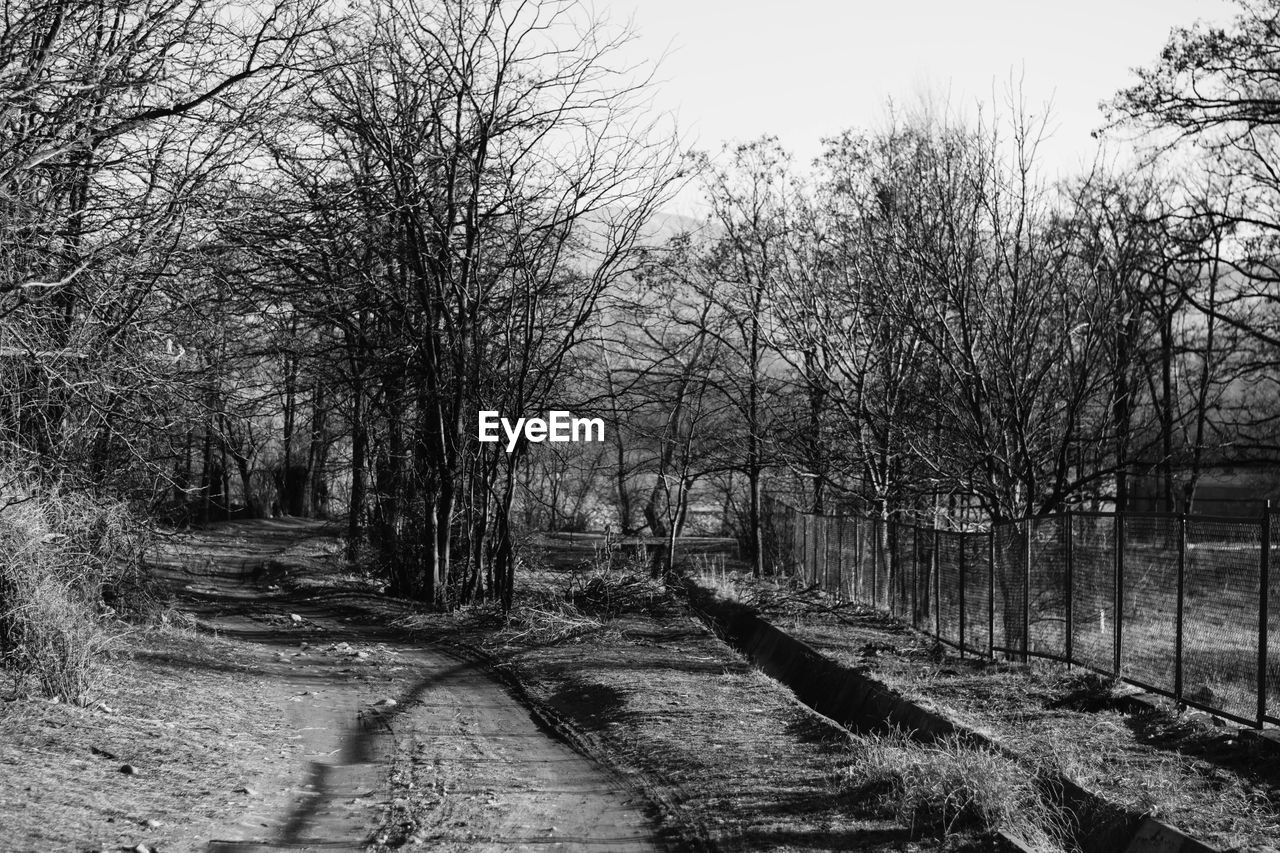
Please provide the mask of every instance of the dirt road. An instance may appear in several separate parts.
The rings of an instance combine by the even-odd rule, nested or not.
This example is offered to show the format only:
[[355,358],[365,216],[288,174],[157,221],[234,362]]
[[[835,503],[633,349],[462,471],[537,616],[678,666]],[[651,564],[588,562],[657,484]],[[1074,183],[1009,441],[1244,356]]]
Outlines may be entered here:
[[239,791],[246,802],[238,822],[221,828],[203,849],[215,851],[386,849],[400,847],[451,851],[580,850],[648,851],[658,849],[642,802],[610,773],[554,736],[480,663],[446,647],[407,644],[378,629],[344,620],[340,606],[284,592],[271,583],[271,572],[325,558],[334,547],[315,525],[297,522],[245,522],[174,539],[162,548],[160,559],[183,604],[224,640],[231,640],[254,674],[238,701],[266,704],[279,722],[279,761],[270,762]]

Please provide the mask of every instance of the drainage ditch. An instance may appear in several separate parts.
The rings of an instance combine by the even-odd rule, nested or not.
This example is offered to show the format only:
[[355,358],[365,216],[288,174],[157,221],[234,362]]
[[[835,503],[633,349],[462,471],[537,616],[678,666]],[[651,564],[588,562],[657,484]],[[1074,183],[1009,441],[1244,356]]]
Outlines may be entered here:
[[[836,662],[769,623],[750,608],[716,598],[713,593],[689,582],[686,587],[690,603],[709,627],[771,677],[789,687],[801,702],[850,731],[861,733],[886,733],[893,730],[906,731],[917,741],[928,742],[950,736],[969,746],[989,748],[1026,766],[1027,759],[982,734],[965,727],[902,696],[876,680]],[[1075,817],[1074,844],[1085,853],[1219,853],[1215,849],[1148,815],[1119,806],[1062,775],[1032,767],[1053,804]],[[1011,844],[1021,845],[1018,839],[1006,838]]]

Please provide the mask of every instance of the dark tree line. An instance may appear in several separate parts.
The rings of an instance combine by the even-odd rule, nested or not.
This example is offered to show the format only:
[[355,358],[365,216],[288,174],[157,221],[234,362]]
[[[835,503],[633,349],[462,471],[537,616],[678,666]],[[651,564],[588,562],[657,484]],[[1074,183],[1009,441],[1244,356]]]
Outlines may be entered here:
[[187,518],[347,511],[352,558],[367,544],[397,592],[442,604],[493,596],[509,602],[516,556],[510,520],[527,446],[511,454],[474,440],[477,409],[523,414],[573,405],[565,386],[601,294],[631,267],[638,234],[674,175],[675,147],[645,110],[647,74],[614,61],[630,35],[592,19],[586,7],[558,0],[367,3],[336,12],[323,3],[118,2],[8,4],[0,46],[0,204],[5,463],[11,471],[114,493]]
[[[0,67],[0,469],[8,480],[124,498],[171,518],[345,514],[349,556],[376,564],[395,592],[445,606],[487,598],[510,604],[523,529],[604,524],[665,539],[667,568],[676,564],[678,538],[712,507],[763,572],[762,491],[784,489],[817,513],[857,507],[885,516],[1010,518],[1115,502],[1154,482],[1163,507],[1194,506],[1199,479],[1214,464],[1276,460],[1277,271],[1277,2],[1245,0],[1232,28],[1177,30],[1157,62],[1109,104],[1114,126],[1146,130],[1143,164],[1046,182],[1036,152],[1045,126],[1014,96],[989,120],[965,123],[928,110],[826,140],[818,162],[798,165],[770,138],[685,160],[649,105],[649,69],[625,66],[627,36],[569,0],[396,0],[350,4],[122,0],[78,4],[29,0],[3,7]],[[513,453],[475,439],[479,410],[537,415],[555,407],[607,420],[604,445],[519,445]],[[656,214],[684,169],[703,187],[707,221],[662,231]]]
[[[850,132],[826,141],[817,163],[797,167],[772,138],[730,147],[701,165],[708,220],[651,258],[649,279],[666,282],[674,293],[660,301],[681,332],[648,341],[631,329],[615,330],[606,410],[645,394],[668,413],[682,390],[626,382],[628,374],[650,376],[709,339],[721,346],[703,367],[705,420],[685,426],[686,472],[681,494],[724,494],[731,525],[760,569],[758,490],[762,481],[816,513],[855,508],[887,517],[933,518],[947,524],[1010,519],[1080,507],[1133,506],[1138,494],[1162,509],[1195,509],[1200,481],[1215,468],[1280,462],[1280,401],[1275,392],[1277,329],[1275,126],[1278,3],[1245,0],[1232,27],[1177,29],[1157,63],[1107,106],[1116,135],[1140,130],[1132,165],[1114,166],[1103,152],[1089,174],[1049,183],[1037,157],[1046,119],[1034,117],[1016,91],[987,121],[965,123],[936,110],[896,116],[879,133]],[[620,452],[614,471],[645,483],[667,482],[671,444],[649,441],[636,429],[629,458]]]

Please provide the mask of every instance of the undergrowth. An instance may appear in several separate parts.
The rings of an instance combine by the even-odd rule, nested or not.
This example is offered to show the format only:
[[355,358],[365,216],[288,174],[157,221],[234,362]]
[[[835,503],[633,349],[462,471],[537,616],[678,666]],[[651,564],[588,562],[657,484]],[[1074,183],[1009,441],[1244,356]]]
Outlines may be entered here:
[[917,742],[901,731],[883,735],[859,735],[854,738],[854,763],[847,769],[846,784],[852,794],[875,797],[884,809],[919,837],[943,837],[957,833],[977,831],[1004,832],[1037,851],[1062,851],[1069,836],[1068,819],[1042,796],[1032,775],[1015,761],[992,750],[969,745],[952,736],[929,743]]
[[579,641],[585,637],[615,630],[612,622],[625,612],[655,612],[671,605],[671,594],[660,580],[650,577],[649,564],[644,555],[627,552],[607,538],[602,545],[595,548],[591,557],[567,570],[531,563],[521,567],[521,585],[514,604],[492,641],[495,646],[546,645]]
[[10,480],[10,492],[0,505],[0,668],[8,675],[13,695],[38,694],[81,705],[90,701],[101,672],[96,663],[113,636],[107,625],[117,616],[138,617],[156,609],[158,598],[141,561],[147,538],[144,528],[121,502],[99,502],[80,494],[14,488]]

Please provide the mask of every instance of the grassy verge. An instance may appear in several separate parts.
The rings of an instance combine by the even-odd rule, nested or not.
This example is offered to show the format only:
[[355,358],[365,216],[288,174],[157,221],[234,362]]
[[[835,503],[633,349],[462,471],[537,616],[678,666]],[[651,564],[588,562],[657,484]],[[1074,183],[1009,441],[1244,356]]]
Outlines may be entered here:
[[1048,853],[1068,849],[1070,834],[1069,817],[1053,806],[1043,795],[1038,783],[1022,765],[992,750],[969,746],[953,737],[926,744],[919,743],[903,732],[886,735],[860,735],[855,738],[854,759],[847,769],[847,779],[852,795],[874,798],[917,836],[950,837],[966,831],[998,831],[1020,840],[1027,848]]
[[280,761],[280,721],[269,706],[243,700],[255,677],[255,665],[238,646],[192,630],[167,627],[133,633],[99,664],[102,679],[93,704],[83,707],[42,698],[18,698],[0,703],[0,850],[131,850],[140,843],[164,851],[202,849],[210,835],[242,818],[249,796],[235,791],[245,784],[261,789],[254,777]]
[[913,832],[880,798],[850,782],[849,769],[869,747],[798,703],[789,691],[744,662],[690,614],[674,595],[625,564],[603,565],[587,543],[575,551],[560,544],[541,567],[524,571],[519,604],[505,621],[491,609],[473,608],[449,616],[418,614],[401,618],[399,624],[436,636],[460,638],[483,649],[520,683],[529,699],[570,730],[571,738],[621,773],[654,804],[661,832],[673,850],[757,851],[989,849],[990,828],[976,823],[955,824],[946,840],[922,825]]
[[1022,665],[963,659],[924,636],[878,613],[853,605],[839,605],[821,594],[730,578],[716,580],[721,592],[760,610],[776,625],[844,665],[866,673],[908,697],[989,736],[1029,759],[1027,763],[1062,773],[1131,810],[1149,812],[1214,846],[1244,850],[1271,850],[1280,832],[1280,771],[1275,760],[1242,741],[1237,730],[1201,713],[1177,713],[1170,707],[1151,708],[1125,701],[1128,690],[1108,679],[1050,664]]

